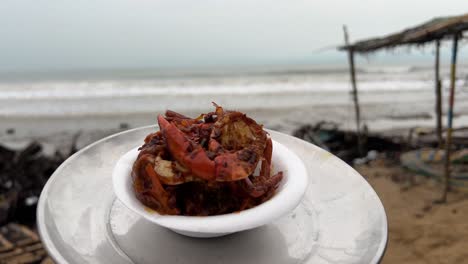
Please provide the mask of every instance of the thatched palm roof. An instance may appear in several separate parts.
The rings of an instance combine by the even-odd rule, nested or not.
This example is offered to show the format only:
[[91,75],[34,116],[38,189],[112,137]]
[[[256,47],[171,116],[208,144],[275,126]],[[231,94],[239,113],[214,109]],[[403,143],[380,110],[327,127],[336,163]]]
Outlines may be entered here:
[[425,23],[399,32],[378,38],[374,38],[356,42],[347,46],[342,46],[337,49],[342,50],[346,50],[351,49],[355,52],[362,53],[372,52],[384,48],[392,48],[401,45],[417,45],[432,41],[441,39],[461,32],[468,29],[468,13],[460,16],[442,17],[433,19]]

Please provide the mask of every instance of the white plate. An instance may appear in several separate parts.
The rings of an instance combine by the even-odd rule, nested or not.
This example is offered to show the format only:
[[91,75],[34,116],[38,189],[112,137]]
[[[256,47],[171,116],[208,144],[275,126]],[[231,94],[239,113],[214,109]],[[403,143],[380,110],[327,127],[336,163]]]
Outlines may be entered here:
[[271,222],[291,211],[298,205],[306,190],[307,186],[307,171],[301,159],[293,152],[278,142],[272,140],[273,148],[272,158],[273,172],[283,171],[283,179],[275,195],[269,200],[253,208],[239,212],[228,214],[212,216],[197,217],[195,216],[161,215],[154,211],[148,209],[135,197],[131,176],[132,167],[139,153],[138,147],[134,148],[122,156],[117,162],[113,170],[113,175],[112,179],[113,183],[114,191],[117,197],[125,206],[149,221],[159,225],[163,226],[181,234],[193,237],[217,237],[233,233],[258,227]]
[[297,208],[290,213],[267,225],[254,229],[218,238],[200,239],[185,237],[153,224],[134,213],[117,200],[113,192],[112,181],[112,170],[117,160],[136,145],[141,144],[146,135],[156,130],[156,127],[145,127],[114,135],[93,144],[75,154],[62,164],[48,181],[40,197],[37,212],[38,229],[46,249],[58,263],[143,263],[246,263],[377,263],[383,255],[387,240],[387,222],[384,209],[377,195],[367,182],[352,168],[331,154],[307,142],[273,131],[269,131],[273,139],[283,144],[296,153],[306,165],[309,177],[309,183],[305,196]]

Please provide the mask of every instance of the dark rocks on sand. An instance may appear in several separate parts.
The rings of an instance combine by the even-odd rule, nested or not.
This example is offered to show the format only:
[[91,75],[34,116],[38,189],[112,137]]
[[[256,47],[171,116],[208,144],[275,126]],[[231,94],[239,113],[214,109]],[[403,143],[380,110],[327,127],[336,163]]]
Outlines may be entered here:
[[30,225],[34,225],[35,221],[35,212],[38,199],[42,189],[48,179],[59,165],[69,156],[77,150],[76,143],[78,136],[74,136],[72,140],[71,148],[66,150],[57,150],[54,155],[47,155],[43,153],[42,146],[39,142],[32,142],[23,149],[14,150],[0,145],[0,226],[8,222],[13,221]]
[[388,154],[402,152],[408,145],[401,139],[385,137],[377,134],[371,134],[366,132],[362,135],[363,149],[364,150],[363,155],[359,155],[358,144],[358,136],[356,132],[352,131],[347,131],[339,129],[339,124],[331,122],[322,121],[314,125],[305,125],[300,127],[293,132],[293,135],[304,140],[312,143],[334,154],[346,162],[351,164],[356,161],[363,162],[367,162],[375,159],[378,153],[384,152]]

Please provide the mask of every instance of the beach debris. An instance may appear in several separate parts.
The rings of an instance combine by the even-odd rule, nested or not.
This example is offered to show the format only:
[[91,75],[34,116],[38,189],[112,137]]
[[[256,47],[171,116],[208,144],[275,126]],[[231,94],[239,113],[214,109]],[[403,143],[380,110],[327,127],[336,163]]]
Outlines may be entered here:
[[[444,182],[444,170],[445,150],[426,148],[422,148],[420,149],[414,150],[403,153],[400,158],[401,164],[403,167],[409,170],[435,179],[439,182]],[[451,171],[450,186],[456,189],[464,191],[468,191],[468,149],[457,149],[459,150],[454,150],[449,159],[452,166]]]
[[52,155],[46,155],[43,151],[43,146],[39,143],[34,141],[22,149],[15,150],[0,145],[0,226],[8,222],[14,221],[32,226],[35,222],[36,205],[40,194],[44,185],[55,170],[64,160],[77,151],[76,143],[80,134],[79,132],[71,138],[71,147],[67,150],[58,150]]
[[124,122],[119,124],[119,129],[124,130],[131,128],[129,127],[131,126],[127,123]]
[[452,163],[457,164],[468,164],[468,148],[466,149],[460,150],[453,153],[450,158],[452,162]]
[[[439,141],[437,130],[432,128],[422,127],[415,127],[410,129],[408,137],[408,141],[412,146],[417,148],[424,147],[430,147],[435,148],[441,146],[445,143],[444,139],[447,135],[447,130],[442,128],[441,132],[441,136],[442,140]],[[468,127],[461,127],[452,130],[452,144],[457,148],[468,148]]]
[[304,140],[312,143],[334,154],[349,164],[353,164],[354,161],[360,164],[369,162],[375,159],[379,153],[384,153],[390,157],[394,156],[407,148],[406,141],[401,137],[387,137],[377,134],[370,134],[364,130],[365,134],[362,135],[362,156],[360,153],[358,145],[358,134],[353,131],[340,130],[338,123],[322,121],[314,125],[303,125],[293,132],[293,135]]
[[357,158],[353,160],[353,165],[357,165],[366,164],[369,162],[377,159],[379,153],[375,150],[371,150],[369,151],[368,151],[366,156],[361,158]]

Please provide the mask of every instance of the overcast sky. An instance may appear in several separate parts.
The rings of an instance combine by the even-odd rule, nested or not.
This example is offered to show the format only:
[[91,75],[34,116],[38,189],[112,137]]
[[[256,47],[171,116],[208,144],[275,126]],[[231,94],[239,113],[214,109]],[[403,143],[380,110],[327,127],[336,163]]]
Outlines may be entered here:
[[41,0],[37,1],[3,0],[0,4],[0,71],[25,70],[89,68],[180,67],[255,64],[287,64],[302,63],[319,64],[342,59],[333,52],[316,52],[321,48],[343,43],[342,24],[348,25],[352,40],[389,33],[422,22],[435,16],[454,15],[468,12],[468,0],[393,0],[389,1],[375,0],[317,0],[313,1],[293,0],[237,0],[233,1],[211,0],[169,0],[165,1],[149,0],[91,0]]

